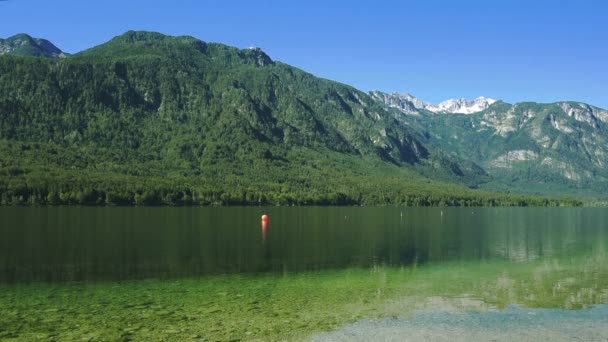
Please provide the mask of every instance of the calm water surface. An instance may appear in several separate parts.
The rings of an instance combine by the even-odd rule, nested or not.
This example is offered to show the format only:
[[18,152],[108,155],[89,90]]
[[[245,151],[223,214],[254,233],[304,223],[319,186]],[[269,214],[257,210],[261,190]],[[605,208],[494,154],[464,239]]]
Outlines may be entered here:
[[[54,207],[26,208],[2,207],[0,211],[0,282],[125,280],[130,279],[198,276],[207,274],[277,272],[299,272],[379,265],[420,265],[458,260],[467,261],[501,259],[519,262],[546,257],[562,257],[599,254],[607,251],[608,235],[608,210],[595,208],[438,208],[291,207],[248,208],[138,208]],[[264,212],[270,216],[269,224],[264,228],[259,218]]]

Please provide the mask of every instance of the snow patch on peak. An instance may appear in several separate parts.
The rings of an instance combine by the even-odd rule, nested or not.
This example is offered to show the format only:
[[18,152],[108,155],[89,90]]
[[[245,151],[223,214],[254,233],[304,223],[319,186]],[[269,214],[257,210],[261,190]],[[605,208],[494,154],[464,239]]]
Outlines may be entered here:
[[437,104],[433,104],[422,100],[408,93],[401,94],[397,93],[388,94],[377,91],[369,93],[375,98],[382,101],[390,107],[397,108],[408,114],[414,114],[419,110],[427,110],[436,113],[471,114],[483,111],[498,100],[487,98],[482,96],[472,100],[462,98],[456,99],[450,99]]
[[477,98],[473,100],[463,99],[465,98],[447,100],[440,103],[434,108],[429,110],[436,112],[459,113],[466,114],[470,114],[482,111],[488,108],[492,104],[498,101],[490,98],[486,98],[482,96]]

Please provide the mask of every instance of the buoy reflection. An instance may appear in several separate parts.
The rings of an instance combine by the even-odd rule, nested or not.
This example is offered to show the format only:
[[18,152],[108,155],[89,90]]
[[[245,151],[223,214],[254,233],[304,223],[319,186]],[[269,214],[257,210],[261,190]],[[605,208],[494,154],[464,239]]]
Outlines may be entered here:
[[262,240],[265,244],[266,241],[267,235],[268,224],[268,221],[263,221],[261,222],[262,232]]

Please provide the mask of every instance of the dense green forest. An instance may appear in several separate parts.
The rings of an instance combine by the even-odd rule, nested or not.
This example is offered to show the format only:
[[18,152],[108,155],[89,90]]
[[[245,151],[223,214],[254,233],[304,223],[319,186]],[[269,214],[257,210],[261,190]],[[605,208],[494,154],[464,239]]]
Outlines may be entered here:
[[171,37],[149,32],[129,32],[107,43],[66,58],[42,58],[0,55],[0,192],[1,204],[166,205],[311,204],[369,205],[390,204],[414,206],[433,205],[580,205],[576,200],[527,197],[478,191],[470,188],[489,179],[487,174],[473,163],[459,161],[423,144],[410,129],[366,94],[348,86],[319,78],[282,63],[273,61],[260,49],[237,49],[220,44],[206,43],[191,37]]
[[[25,204],[138,205],[247,205],[270,204],[293,205],[382,205],[386,204],[413,206],[472,206],[581,205],[577,200],[554,200],[535,197],[507,195],[469,189],[463,186],[427,179],[406,168],[388,164],[378,159],[362,159],[330,151],[319,152],[301,148],[292,149],[286,159],[261,158],[256,160],[219,163],[205,169],[204,173],[197,176],[177,174],[140,176],[126,172],[104,172],[85,167],[96,160],[95,155],[88,154],[86,149],[70,151],[37,143],[32,144],[3,142],[1,152],[3,157],[0,191],[2,204]],[[53,157],[59,155],[66,164],[62,168]],[[18,164],[23,167],[3,167]]]

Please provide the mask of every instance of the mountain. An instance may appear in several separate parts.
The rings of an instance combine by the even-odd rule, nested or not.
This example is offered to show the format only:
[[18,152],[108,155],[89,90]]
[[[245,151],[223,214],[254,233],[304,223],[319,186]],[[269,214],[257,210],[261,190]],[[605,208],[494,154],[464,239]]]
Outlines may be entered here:
[[319,78],[271,58],[260,49],[240,49],[216,43],[208,43],[189,36],[173,37],[151,32],[130,31],[103,44],[62,59],[0,56],[0,203],[101,204],[368,204],[443,205],[503,205],[579,203],[575,201],[556,201],[473,190],[465,186],[488,177],[481,168],[468,160],[460,161],[422,142],[422,137],[365,93],[343,84]]
[[410,94],[399,94],[397,93],[389,94],[378,91],[373,91],[369,94],[377,101],[379,101],[390,107],[398,109],[409,114],[416,114],[420,110],[426,110],[430,112],[437,113],[470,114],[484,110],[497,101],[491,98],[479,97],[473,100],[462,99],[450,99],[442,102],[436,105],[424,101],[417,98]]
[[63,52],[49,41],[44,39],[34,38],[26,34],[17,34],[17,35],[4,39],[0,39],[0,55],[8,54],[21,56],[44,57],[60,58],[68,56]]
[[492,177],[492,181],[480,185],[488,189],[539,194],[569,194],[602,196],[608,188],[608,173],[605,168],[608,163],[608,111],[581,102],[561,102],[546,104],[528,102],[513,104],[497,101],[477,112],[465,114],[438,115],[422,107],[403,109],[406,105],[399,105],[400,101],[412,102],[400,95],[374,92],[371,96],[391,110],[399,120],[416,130],[424,143],[461,159],[467,159],[480,166]]

